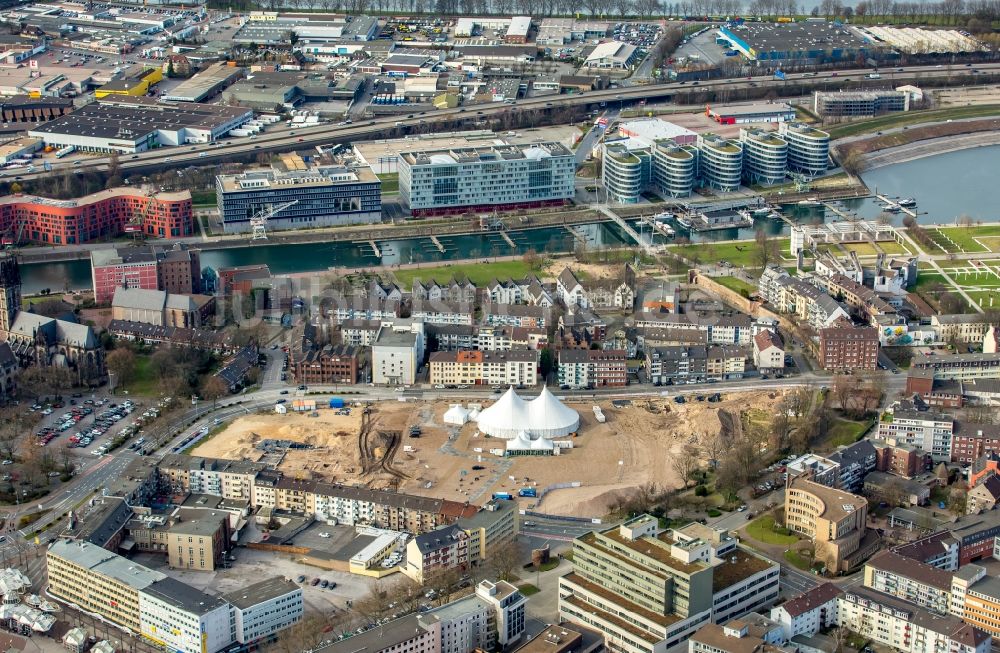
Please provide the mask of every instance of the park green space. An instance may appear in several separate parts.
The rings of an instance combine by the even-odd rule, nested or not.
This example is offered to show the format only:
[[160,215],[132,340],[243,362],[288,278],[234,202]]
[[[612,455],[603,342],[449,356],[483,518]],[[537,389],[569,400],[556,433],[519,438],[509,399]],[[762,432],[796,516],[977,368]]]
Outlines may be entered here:
[[441,282],[446,281],[452,277],[467,277],[474,285],[483,286],[494,278],[523,278],[532,272],[529,266],[521,260],[511,260],[491,263],[460,263],[435,266],[394,270],[393,273],[398,284],[404,288],[410,288],[414,279],[418,278],[424,281],[435,279]]

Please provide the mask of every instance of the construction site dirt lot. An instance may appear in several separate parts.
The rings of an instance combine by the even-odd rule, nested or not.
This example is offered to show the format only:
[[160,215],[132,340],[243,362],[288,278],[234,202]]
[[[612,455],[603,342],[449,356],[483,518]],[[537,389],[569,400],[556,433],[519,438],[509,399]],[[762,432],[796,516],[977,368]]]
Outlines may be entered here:
[[[261,454],[252,445],[261,438],[286,439],[312,444],[313,450],[289,450],[278,468],[289,473],[304,473],[319,480],[390,489],[482,505],[496,492],[516,493],[522,488],[535,487],[541,496],[545,488],[562,484],[579,486],[548,490],[538,499],[520,498],[521,508],[533,507],[545,513],[594,517],[603,516],[621,495],[650,482],[662,487],[677,487],[681,484],[672,466],[673,454],[689,443],[695,445],[720,432],[719,409],[735,413],[756,409],[770,412],[780,392],[747,392],[723,394],[720,402],[697,401],[690,394],[685,404],[674,403],[672,391],[669,396],[635,400],[619,409],[606,400],[567,403],[581,414],[580,428],[576,437],[556,438],[573,441],[573,447],[556,456],[497,457],[488,450],[504,448],[504,440],[481,436],[473,421],[459,428],[442,422],[450,402],[379,402],[371,405],[371,424],[366,447],[360,408],[353,409],[350,417],[336,416],[334,411],[320,408],[318,417],[296,414],[249,415],[235,420],[229,427],[193,451],[193,455],[258,460]],[[599,424],[591,407],[600,405],[607,421]],[[419,427],[419,437],[410,437],[410,428]]]

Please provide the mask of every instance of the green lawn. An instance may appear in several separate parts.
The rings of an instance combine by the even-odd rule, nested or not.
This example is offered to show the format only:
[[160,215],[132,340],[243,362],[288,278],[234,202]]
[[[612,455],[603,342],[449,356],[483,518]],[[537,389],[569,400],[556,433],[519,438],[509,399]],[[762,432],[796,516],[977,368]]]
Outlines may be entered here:
[[518,590],[526,597],[536,594],[541,590],[533,584],[529,583],[526,583],[518,586]]
[[754,539],[762,543],[776,545],[789,545],[798,541],[800,538],[793,533],[784,528],[776,527],[773,516],[769,515],[763,515],[752,521],[748,526],[746,530],[748,535]]
[[799,554],[797,551],[789,550],[784,553],[784,559],[797,568],[806,571],[811,571],[812,560]]
[[159,394],[158,379],[151,369],[151,356],[147,355],[137,354],[135,358],[135,370],[132,378],[127,385],[118,387],[117,392],[124,390],[128,391],[130,395],[151,396],[155,396]]
[[982,227],[949,227],[939,228],[939,231],[945,234],[955,242],[966,252],[982,252],[991,251],[991,249],[983,244],[977,242],[976,238],[987,237],[996,237],[1000,236],[1000,226],[984,226]]
[[215,190],[204,190],[202,191],[191,191],[193,205],[198,206],[217,206],[217,195]]
[[[756,255],[757,249],[756,243],[751,241],[721,241],[669,246],[669,250],[691,260],[696,259],[704,263],[714,263],[720,261],[726,261],[737,267],[759,267],[759,261]],[[781,257],[788,256],[789,242],[788,238],[775,239]]]
[[757,287],[753,284],[747,282],[740,278],[729,276],[723,276],[719,277],[712,277],[712,280],[727,288],[745,296],[749,296],[757,291]]
[[912,111],[904,114],[896,113],[889,114],[872,119],[833,126],[826,130],[834,140],[841,138],[882,130],[923,123],[965,118],[988,117],[1000,115],[1000,105],[982,105],[980,106],[957,107],[945,109],[925,111]]
[[398,173],[383,173],[378,175],[377,175],[381,182],[381,189],[383,193],[391,193],[399,191],[399,178]]
[[873,422],[869,420],[861,422],[842,419],[836,419],[827,436],[827,444],[831,450],[843,445],[848,445],[858,441],[861,437],[871,426]]
[[492,263],[477,263],[449,264],[437,266],[396,270],[394,274],[399,285],[406,289],[411,288],[413,279],[418,278],[428,282],[431,278],[444,282],[454,276],[464,276],[477,286],[483,286],[494,278],[522,278],[532,272],[522,260],[511,260]]

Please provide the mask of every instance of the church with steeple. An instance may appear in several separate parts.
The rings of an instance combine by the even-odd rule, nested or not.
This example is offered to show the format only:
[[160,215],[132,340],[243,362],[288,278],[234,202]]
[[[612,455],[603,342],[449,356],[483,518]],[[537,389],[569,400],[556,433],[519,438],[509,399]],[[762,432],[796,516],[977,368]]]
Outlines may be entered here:
[[68,367],[76,372],[81,383],[97,383],[107,377],[103,349],[97,336],[91,327],[70,319],[60,319],[40,315],[22,309],[21,279],[19,265],[15,257],[0,257],[0,336],[6,343],[21,367],[42,366]]

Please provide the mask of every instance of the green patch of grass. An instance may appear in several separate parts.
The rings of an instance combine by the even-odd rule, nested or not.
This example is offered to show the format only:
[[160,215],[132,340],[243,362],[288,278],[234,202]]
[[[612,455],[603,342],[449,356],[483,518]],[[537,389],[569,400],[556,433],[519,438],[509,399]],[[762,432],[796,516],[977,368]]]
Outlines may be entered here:
[[830,135],[832,140],[881,130],[925,123],[966,118],[989,117],[1000,114],[1000,105],[982,105],[980,106],[958,107],[938,110],[922,111],[912,111],[902,115],[898,113],[890,114],[872,119],[834,126],[826,130]]
[[406,289],[412,287],[413,279],[418,278],[424,281],[428,281],[433,278],[443,282],[454,276],[464,276],[477,286],[482,286],[488,283],[492,278],[522,278],[531,272],[530,267],[520,260],[511,260],[492,263],[472,263],[443,265],[430,267],[399,270],[394,271],[397,283]]
[[531,567],[535,571],[540,571],[542,572],[549,571],[556,568],[560,563],[560,558],[551,558],[546,562],[537,567]]
[[947,238],[943,240],[949,240],[960,248],[959,251],[974,253],[985,252],[990,251],[985,247],[976,241],[972,229],[968,229],[961,227],[946,227],[935,230]]
[[722,513],[718,510],[716,509],[711,509],[706,512],[708,517],[713,518],[721,516]]
[[518,586],[518,590],[526,597],[536,594],[540,592],[539,588],[533,584],[529,583],[526,583]]
[[859,421],[855,421],[843,419],[836,419],[830,429],[826,441],[828,448],[831,450],[843,445],[848,445],[858,441],[862,436],[873,424],[873,420]]
[[195,206],[217,206],[217,194],[215,190],[202,190],[198,191],[191,191],[192,199],[192,204]]
[[747,282],[740,278],[728,276],[712,277],[712,280],[729,289],[745,297],[757,292],[757,287],[753,284]]
[[399,177],[398,173],[383,173],[378,175],[378,177],[381,182],[381,188],[383,193],[391,193],[399,191]]
[[159,380],[151,368],[152,357],[148,354],[136,354],[135,359],[135,367],[132,379],[124,386],[120,389],[127,390],[130,395],[147,396],[157,396],[160,392],[158,384]]
[[[747,241],[724,241],[722,242],[708,242],[669,246],[669,250],[690,260],[697,260],[704,263],[714,263],[718,261],[726,261],[736,267],[744,267],[749,268],[760,267],[757,252],[758,248],[755,242]],[[789,238],[776,239],[778,251],[783,257],[788,252],[789,244]]]
[[781,545],[789,545],[798,541],[799,537],[785,528],[776,526],[772,515],[762,515],[750,523],[747,527],[747,534],[754,539],[766,544]]
[[811,568],[813,563],[811,559],[804,556],[793,550],[789,550],[784,553],[785,560],[797,568],[808,572]]

